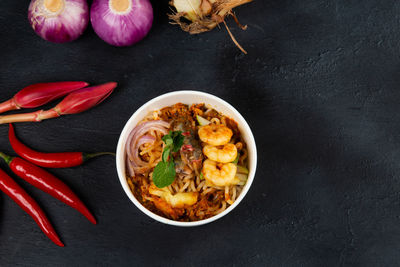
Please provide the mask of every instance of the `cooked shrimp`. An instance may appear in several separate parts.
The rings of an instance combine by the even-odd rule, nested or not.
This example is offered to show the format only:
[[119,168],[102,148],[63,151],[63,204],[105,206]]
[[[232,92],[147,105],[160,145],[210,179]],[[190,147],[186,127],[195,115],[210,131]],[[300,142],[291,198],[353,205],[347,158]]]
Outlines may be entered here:
[[203,152],[209,159],[222,163],[227,163],[231,162],[235,160],[237,156],[237,149],[235,145],[230,143],[229,143],[220,148],[214,146],[208,145],[207,145],[203,148]]
[[149,192],[150,194],[158,196],[174,208],[182,208],[185,206],[189,206],[193,205],[197,202],[198,196],[198,192],[178,193],[172,195],[170,191],[166,188],[157,188],[153,183],[149,188]]
[[198,131],[199,137],[202,141],[211,145],[217,146],[222,145],[228,144],[233,134],[232,130],[227,127],[226,126],[221,124],[217,125],[213,124],[208,124],[210,125],[202,126]]
[[204,161],[203,166],[203,170],[202,170],[205,180],[210,183],[217,186],[223,186],[230,185],[234,181],[237,169],[235,164],[231,163],[226,163],[221,165],[223,166],[220,168],[217,167],[217,162],[209,159],[208,159]]

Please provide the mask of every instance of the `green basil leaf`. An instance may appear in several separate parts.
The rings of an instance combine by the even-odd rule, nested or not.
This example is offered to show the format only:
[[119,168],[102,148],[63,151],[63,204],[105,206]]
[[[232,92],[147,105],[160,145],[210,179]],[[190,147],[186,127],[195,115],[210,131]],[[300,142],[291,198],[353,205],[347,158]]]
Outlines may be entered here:
[[175,170],[175,166],[173,161],[166,162],[160,161],[154,169],[153,174],[153,182],[158,188],[162,188],[168,186],[174,182],[176,173]]
[[171,152],[178,152],[183,144],[184,138],[181,131],[170,131],[168,134],[163,136],[162,139],[166,145],[162,153],[162,161],[158,163],[154,169],[153,174],[153,182],[157,187],[162,188],[172,184],[175,179],[176,174],[174,160],[172,156]]
[[167,146],[169,146],[173,144],[173,140],[172,136],[171,136],[173,132],[171,131],[170,130],[169,134],[163,136],[162,139]]
[[182,131],[172,131],[174,132],[170,132],[171,138],[173,138],[174,140],[174,138],[182,133]]
[[173,142],[173,146],[172,151],[174,152],[178,152],[182,146],[185,138],[182,134],[182,131],[176,131],[172,133]]
[[161,138],[162,140],[162,142],[163,140],[165,144],[166,143],[166,139],[170,138],[170,136],[171,135],[167,134],[165,135]]
[[162,161],[167,162],[169,158],[170,154],[170,147],[168,146],[164,148],[162,155]]

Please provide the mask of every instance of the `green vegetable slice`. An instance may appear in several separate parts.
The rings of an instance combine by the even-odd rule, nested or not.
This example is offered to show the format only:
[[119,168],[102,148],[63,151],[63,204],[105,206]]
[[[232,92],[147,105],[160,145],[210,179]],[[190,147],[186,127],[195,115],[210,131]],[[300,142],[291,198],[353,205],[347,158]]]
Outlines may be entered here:
[[240,181],[246,181],[248,177],[248,175],[247,174],[237,173],[236,172],[236,177],[239,178]]
[[239,158],[240,156],[238,152],[236,159],[235,157],[235,160],[231,163],[234,163],[236,166],[238,164]]
[[198,115],[196,117],[198,122],[200,126],[204,126],[209,124],[212,123],[208,120]]
[[238,165],[237,166],[237,173],[247,174],[246,175],[250,172],[249,171],[246,167]]

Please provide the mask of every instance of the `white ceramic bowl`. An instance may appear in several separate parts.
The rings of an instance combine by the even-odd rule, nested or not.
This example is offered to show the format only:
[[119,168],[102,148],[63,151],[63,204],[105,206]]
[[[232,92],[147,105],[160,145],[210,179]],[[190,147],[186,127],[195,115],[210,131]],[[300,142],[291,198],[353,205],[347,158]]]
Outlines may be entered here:
[[[116,156],[116,162],[117,170],[120,182],[125,192],[131,201],[143,212],[150,217],[162,223],[178,226],[197,226],[212,222],[226,215],[238,205],[247,193],[253,181],[255,175],[257,162],[257,155],[255,141],[249,126],[245,120],[235,108],[225,101],[213,95],[207,93],[196,91],[177,91],[168,93],[155,98],[146,103],[133,114],[126,124],[120,136],[117,147]],[[248,179],[241,193],[234,203],[218,215],[203,220],[191,222],[181,222],[168,219],[160,216],[152,212],[143,206],[135,197],[131,191],[127,182],[125,167],[125,145],[129,134],[138,123],[150,112],[175,104],[180,102],[185,104],[204,103],[212,107],[223,114],[235,120],[238,124],[239,129],[247,145],[249,156],[249,172]]]

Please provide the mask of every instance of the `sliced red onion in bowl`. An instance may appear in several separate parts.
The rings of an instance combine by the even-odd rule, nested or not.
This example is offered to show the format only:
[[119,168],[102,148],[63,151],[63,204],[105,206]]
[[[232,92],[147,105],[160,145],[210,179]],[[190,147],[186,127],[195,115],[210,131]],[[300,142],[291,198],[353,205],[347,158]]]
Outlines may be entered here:
[[88,24],[89,18],[89,9],[86,0],[31,0],[28,11],[28,18],[32,27],[37,34],[44,39],[52,42],[59,43],[69,42],[78,38],[85,30]]
[[149,0],[94,0],[90,10],[90,17],[93,28],[97,35],[106,42],[114,46],[130,46],[142,40],[149,33],[153,20],[153,11],[152,6]]
[[127,139],[126,146],[125,144],[126,152],[126,162],[128,171],[131,176],[134,176],[135,171],[139,172],[145,168],[147,163],[140,159],[139,152],[139,147],[146,143],[151,143],[155,141],[155,137],[147,134],[151,131],[158,131],[165,135],[168,133],[168,129],[171,125],[167,122],[159,120],[154,120],[152,121],[147,121],[140,124],[133,129]]
[[154,136],[148,135],[144,135],[142,136],[141,136],[137,142],[137,145],[135,146],[139,147],[144,144],[149,143],[153,143],[157,140],[156,139]]
[[128,171],[128,172],[130,176],[134,176],[135,173],[131,162],[128,158],[127,156],[126,160],[126,164]]
[[135,127],[132,131],[128,137],[127,141],[126,146],[127,155],[131,158],[132,158],[132,148],[135,144],[137,140],[140,135],[143,135],[150,130],[150,128],[156,129],[164,133],[165,134],[169,132],[167,130],[170,126],[171,125],[167,122],[159,120],[152,120],[154,121],[150,121],[144,122]]
[[139,156],[139,150],[140,146],[146,143],[154,143],[156,139],[154,136],[148,135],[143,135],[138,139],[136,144],[133,149],[133,156],[132,160],[135,165],[138,166],[145,166],[147,163],[141,160]]

